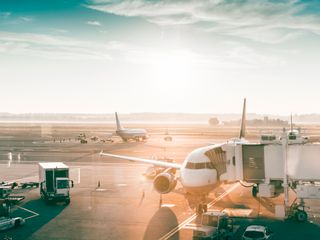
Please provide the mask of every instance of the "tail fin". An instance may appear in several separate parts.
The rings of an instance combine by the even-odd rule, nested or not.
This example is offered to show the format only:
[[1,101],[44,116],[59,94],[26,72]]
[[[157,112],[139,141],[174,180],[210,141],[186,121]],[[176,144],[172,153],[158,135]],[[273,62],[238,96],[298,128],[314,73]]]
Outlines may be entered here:
[[117,126],[117,130],[123,130],[123,128],[120,123],[117,112],[115,112],[116,122]]
[[239,136],[240,140],[242,138],[245,138],[246,128],[246,98],[244,98],[243,109],[241,122],[241,126]]

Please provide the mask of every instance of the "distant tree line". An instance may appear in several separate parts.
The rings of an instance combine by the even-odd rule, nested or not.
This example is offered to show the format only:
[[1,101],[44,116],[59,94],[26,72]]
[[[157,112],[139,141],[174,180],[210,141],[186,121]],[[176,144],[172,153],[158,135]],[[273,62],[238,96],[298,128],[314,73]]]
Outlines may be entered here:
[[[288,121],[283,120],[279,119],[270,119],[267,117],[262,118],[264,119],[257,119],[247,120],[246,123],[249,126],[278,126],[283,127],[288,126]],[[229,126],[236,126],[240,125],[241,121],[240,118],[239,120],[225,121],[222,122],[222,125]],[[209,119],[208,122],[210,126],[215,126],[219,124],[220,122],[218,118],[214,117],[213,117]]]
[[218,118],[214,117],[212,119],[211,117],[208,121],[209,125],[214,126],[218,125],[220,123]]

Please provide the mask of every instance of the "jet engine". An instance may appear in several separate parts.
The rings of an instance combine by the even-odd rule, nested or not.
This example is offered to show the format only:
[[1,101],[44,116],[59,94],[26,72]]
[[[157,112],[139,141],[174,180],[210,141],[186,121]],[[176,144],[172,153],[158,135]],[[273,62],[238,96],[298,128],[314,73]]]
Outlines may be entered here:
[[155,177],[155,178],[153,183],[156,190],[158,192],[161,194],[166,194],[170,192],[176,187],[177,181],[172,173],[168,172],[164,172],[159,174]]

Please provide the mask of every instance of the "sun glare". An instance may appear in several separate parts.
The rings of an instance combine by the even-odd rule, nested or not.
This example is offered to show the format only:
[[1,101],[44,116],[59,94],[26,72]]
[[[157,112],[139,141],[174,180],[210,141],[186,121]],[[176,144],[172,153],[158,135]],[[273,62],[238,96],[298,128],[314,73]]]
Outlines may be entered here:
[[168,52],[160,52],[152,56],[151,60],[150,75],[154,77],[152,83],[159,89],[165,89],[178,90],[182,88],[185,83],[191,81],[194,69],[195,68],[193,60],[190,53],[183,51],[172,51]]

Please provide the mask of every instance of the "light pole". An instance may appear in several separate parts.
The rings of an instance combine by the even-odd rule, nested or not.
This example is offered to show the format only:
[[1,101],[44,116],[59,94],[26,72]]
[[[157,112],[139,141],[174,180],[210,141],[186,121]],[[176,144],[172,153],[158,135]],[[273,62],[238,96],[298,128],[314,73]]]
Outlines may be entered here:
[[287,153],[288,142],[288,138],[285,127],[283,130],[282,139],[282,144],[283,160],[284,172],[283,179],[284,197],[284,202],[285,208],[286,210],[289,205],[289,198],[288,173]]

